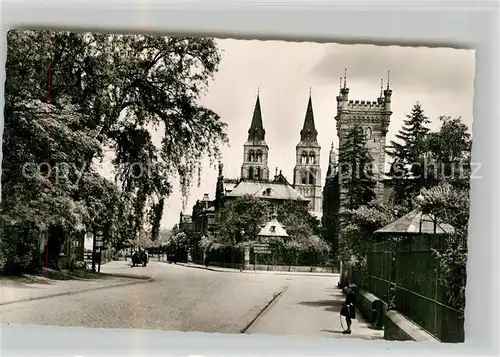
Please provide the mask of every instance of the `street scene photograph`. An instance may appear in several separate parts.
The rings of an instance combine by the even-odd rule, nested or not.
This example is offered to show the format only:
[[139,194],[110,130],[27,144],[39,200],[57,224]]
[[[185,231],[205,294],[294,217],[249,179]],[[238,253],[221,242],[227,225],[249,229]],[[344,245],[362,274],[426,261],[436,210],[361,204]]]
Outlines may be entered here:
[[462,49],[367,45],[201,37],[187,37],[35,30],[10,30],[7,35],[0,226],[0,318],[2,325],[30,324],[56,326],[306,337],[453,343],[465,342],[464,323],[470,181],[481,180],[481,165],[471,161],[475,51]]

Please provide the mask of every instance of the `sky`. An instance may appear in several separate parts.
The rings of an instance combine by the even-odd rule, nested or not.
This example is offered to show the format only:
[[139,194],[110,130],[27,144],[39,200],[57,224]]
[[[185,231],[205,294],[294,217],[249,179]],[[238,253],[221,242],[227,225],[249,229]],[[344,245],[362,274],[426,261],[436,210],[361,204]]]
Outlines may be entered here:
[[[350,89],[349,99],[375,101],[380,93],[381,78],[385,84],[390,70],[390,84],[392,91],[392,113],[387,142],[394,140],[403,120],[418,100],[431,121],[430,130],[439,130],[440,124],[438,117],[444,115],[459,117],[472,129],[475,61],[475,51],[437,48],[361,45],[348,45],[301,42],[243,40],[225,39],[216,41],[223,52],[219,69],[205,96],[200,101],[202,105],[218,113],[227,126],[229,146],[222,148],[225,178],[238,178],[243,158],[243,145],[247,137],[258,90],[269,153],[268,165],[271,177],[277,167],[291,183],[295,162],[295,147],[299,141],[310,90],[319,144],[321,148],[320,160],[323,186],[328,165],[328,157],[332,142],[338,147],[335,118],[336,112],[336,97],[339,91],[339,80],[347,68],[347,85]],[[161,228],[170,228],[179,221],[180,211],[190,215],[194,203],[207,192],[212,200],[215,194],[217,169],[204,160],[200,188],[195,179],[184,207],[177,179],[174,183],[174,191],[166,201]]]

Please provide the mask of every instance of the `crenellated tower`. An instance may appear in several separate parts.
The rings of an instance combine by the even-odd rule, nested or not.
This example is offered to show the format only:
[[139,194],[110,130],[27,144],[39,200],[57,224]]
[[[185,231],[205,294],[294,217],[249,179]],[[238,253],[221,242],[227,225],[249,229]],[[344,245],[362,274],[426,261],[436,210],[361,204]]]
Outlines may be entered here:
[[385,160],[386,138],[392,113],[391,108],[391,102],[392,90],[390,89],[389,72],[388,74],[386,90],[384,90],[382,81],[380,96],[375,101],[355,100],[349,100],[349,89],[346,82],[346,70],[344,76],[340,81],[340,92],[337,98],[337,111],[336,122],[337,132],[339,139],[339,149],[343,146],[344,141],[349,131],[354,125],[358,125],[362,127],[364,131],[366,139],[366,143],[373,159],[373,172],[377,182],[376,191],[377,199],[383,200],[384,194],[384,186],[382,181],[385,175]]
[[248,138],[244,145],[244,152],[243,163],[241,167],[241,179],[246,180],[266,181],[269,179],[268,158],[269,147],[265,141],[265,131],[263,124],[260,102],[259,93],[257,93],[257,97],[250,128],[248,131]]
[[321,148],[318,143],[317,138],[318,133],[315,127],[314,117],[311,93],[309,93],[309,98],[305,116],[303,127],[300,133],[300,140],[296,147],[296,164],[294,169],[293,184],[294,188],[310,201],[310,210],[317,212],[322,212],[322,195],[320,157],[320,152]]

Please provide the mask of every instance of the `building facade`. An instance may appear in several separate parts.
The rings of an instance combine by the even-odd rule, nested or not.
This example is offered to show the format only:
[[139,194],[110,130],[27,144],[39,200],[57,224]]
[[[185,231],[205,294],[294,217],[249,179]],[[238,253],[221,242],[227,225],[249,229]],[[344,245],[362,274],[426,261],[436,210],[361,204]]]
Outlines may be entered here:
[[247,141],[245,142],[244,147],[243,162],[241,168],[241,178],[245,180],[265,181],[269,179],[268,156],[269,148],[265,140],[265,130],[263,126],[259,94],[257,98],[251,123],[248,133]]
[[315,127],[312,99],[310,94],[303,127],[300,133],[300,140],[296,147],[296,164],[294,169],[293,182],[293,187],[307,199],[309,200],[309,207],[311,211],[319,214],[322,210],[322,203],[323,199],[322,188],[320,160],[320,154],[321,148],[317,140],[318,133]]
[[335,118],[336,122],[337,133],[339,141],[339,150],[341,150],[348,132],[356,125],[361,127],[365,133],[366,143],[373,160],[373,173],[377,182],[376,189],[376,195],[377,199],[383,202],[386,196],[385,179],[385,161],[386,139],[392,113],[391,106],[392,91],[389,85],[389,77],[387,80],[387,86],[384,91],[382,82],[380,97],[376,100],[370,101],[349,99],[349,89],[346,82],[346,76],[344,76],[339,95],[337,97],[337,114]]
[[320,215],[322,200],[321,171],[319,163],[320,153],[320,147],[317,141],[317,132],[315,127],[311,97],[309,97],[303,128],[300,134],[300,141],[296,148],[296,163],[292,184],[287,180],[281,171],[276,170],[274,177],[270,177],[268,163],[269,147],[265,139],[265,133],[259,93],[256,101],[247,139],[243,147],[243,160],[239,179],[227,179],[223,177],[223,164],[219,163],[219,174],[217,186],[215,207],[222,206],[224,201],[247,195],[274,202],[293,201],[302,204],[309,205],[311,212],[316,212],[316,216]]

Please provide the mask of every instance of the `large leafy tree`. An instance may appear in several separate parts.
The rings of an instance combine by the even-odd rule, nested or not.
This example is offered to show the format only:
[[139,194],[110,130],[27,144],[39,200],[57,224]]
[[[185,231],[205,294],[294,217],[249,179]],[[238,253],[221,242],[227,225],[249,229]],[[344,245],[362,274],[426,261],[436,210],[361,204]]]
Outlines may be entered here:
[[330,249],[324,240],[319,237],[321,226],[319,220],[309,213],[307,206],[290,201],[279,203],[272,203],[247,195],[227,202],[218,213],[216,220],[216,228],[210,243],[204,241],[204,245],[217,246],[223,246],[236,248],[255,241],[262,227],[270,220],[273,213],[277,213],[277,219],[285,228],[289,236],[284,247],[293,253],[322,252]]
[[366,266],[366,254],[370,249],[370,247],[373,242],[373,233],[377,230],[390,223],[395,218],[393,210],[378,204],[363,205],[355,209],[345,211],[343,215],[345,219],[342,220],[341,229],[342,239],[340,243],[339,252],[340,259],[345,263],[347,268],[352,266],[357,268]]
[[452,118],[448,116],[440,116],[440,120],[442,124],[439,131],[430,133],[427,137],[428,157],[429,164],[424,172],[427,182],[427,187],[431,187],[442,182],[447,182],[459,189],[468,189],[470,186],[472,138],[468,128],[463,122],[461,118]]
[[[247,195],[227,202],[221,210],[217,213],[216,220],[216,230],[215,235],[219,242],[228,246],[233,246],[246,241],[251,241],[255,240],[263,224],[265,224],[269,209],[268,205],[265,201],[257,199],[252,196]],[[244,233],[242,236],[242,230]]]
[[[133,236],[138,234],[145,223],[152,225],[152,238],[157,235],[164,197],[170,193],[172,177],[179,177],[183,194],[187,193],[194,174],[199,173],[199,162],[204,155],[214,158],[218,156],[220,144],[226,142],[225,127],[216,113],[197,104],[218,67],[220,55],[214,40],[210,38],[168,37],[39,31],[9,31],[5,91],[5,123],[2,173],[3,203],[2,230],[27,225],[37,231],[41,223],[46,223],[49,241],[60,242],[49,246],[53,257],[59,256],[60,243],[76,221],[89,221],[83,217],[89,198],[84,186],[89,182],[80,178],[93,172],[93,162],[102,158],[104,148],[112,149],[120,193],[118,206],[128,206],[123,218],[127,223],[116,227],[116,231]],[[56,180],[49,173],[46,178],[29,178],[22,174],[23,163],[46,163],[53,168],[64,163],[81,168],[76,175],[75,170],[69,170],[67,181]],[[151,130],[159,131],[162,141],[159,147],[153,144]]]
[[373,160],[367,147],[364,133],[362,127],[358,126],[354,126],[347,134],[345,140],[341,146],[339,152],[339,173],[341,193],[341,207],[344,209],[355,209],[374,200],[376,197],[375,191],[376,183],[373,177],[372,164]]

